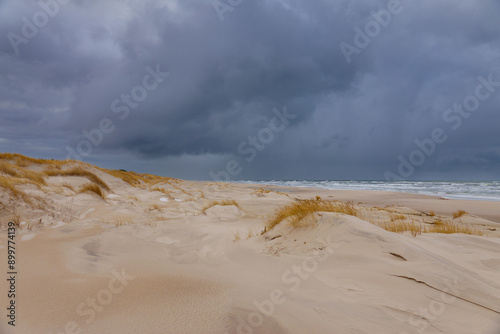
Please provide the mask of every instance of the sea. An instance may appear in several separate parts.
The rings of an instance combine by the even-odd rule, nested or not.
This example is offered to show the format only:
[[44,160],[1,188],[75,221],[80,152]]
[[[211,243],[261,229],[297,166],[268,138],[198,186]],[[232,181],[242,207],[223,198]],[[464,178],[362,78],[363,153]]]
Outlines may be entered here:
[[290,180],[286,181],[269,180],[265,181],[236,181],[243,183],[250,183],[268,185],[299,187],[314,187],[323,189],[342,190],[366,190],[389,191],[430,195],[451,199],[458,199],[490,201],[500,201],[500,181],[416,181],[395,181],[391,182],[383,181],[342,181],[322,180],[312,181]]

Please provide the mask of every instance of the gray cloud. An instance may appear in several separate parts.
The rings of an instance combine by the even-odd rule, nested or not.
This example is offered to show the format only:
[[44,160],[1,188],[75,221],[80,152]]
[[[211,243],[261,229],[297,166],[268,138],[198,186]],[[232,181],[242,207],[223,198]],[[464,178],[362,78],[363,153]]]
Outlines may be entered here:
[[[401,0],[402,9],[348,64],[339,46],[343,42],[354,45],[355,27],[363,28],[373,18],[371,13],[386,9],[389,1],[322,1],[274,0],[244,1],[220,20],[210,1],[69,1],[27,43],[19,44],[17,55],[9,40],[8,33],[22,34],[23,16],[29,19],[42,8],[36,1],[20,2],[10,0],[0,3],[0,150],[47,157],[65,158],[67,144],[74,148],[85,138],[81,131],[96,129],[103,118],[109,118],[115,127],[84,159],[110,167],[133,169],[187,178],[208,179],[208,172],[223,169],[228,161],[236,158],[243,170],[236,178],[383,179],[385,171],[397,171],[399,156],[408,157],[416,147],[414,141],[428,138],[436,127],[442,128],[448,137],[410,178],[442,178],[444,174],[454,178],[475,178],[478,169],[489,178],[498,178],[500,136],[498,131],[500,87],[455,131],[443,118],[445,111],[475,92],[479,75],[487,78],[490,73],[500,82],[500,29],[497,24],[500,8],[495,2]],[[296,117],[249,163],[238,150],[239,145],[269,125],[275,107],[281,110],[285,106]],[[112,109],[111,103],[142,83],[148,66],[171,74],[122,120]]]

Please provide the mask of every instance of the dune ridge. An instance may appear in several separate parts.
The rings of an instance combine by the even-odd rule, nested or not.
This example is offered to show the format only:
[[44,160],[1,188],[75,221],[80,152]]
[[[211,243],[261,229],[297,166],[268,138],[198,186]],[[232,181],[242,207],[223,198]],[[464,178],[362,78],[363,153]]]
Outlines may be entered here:
[[[12,221],[16,223],[19,260],[19,324],[13,329],[2,320],[1,333],[354,333],[497,333],[500,329],[500,210],[495,202],[448,200],[430,196],[383,192],[302,189],[245,184],[188,181],[121,170],[108,170],[77,161],[40,160],[15,154],[0,154],[0,239],[3,253],[7,242],[6,223]],[[7,291],[7,282],[1,281],[0,291]],[[2,292],[2,306],[8,298]]]

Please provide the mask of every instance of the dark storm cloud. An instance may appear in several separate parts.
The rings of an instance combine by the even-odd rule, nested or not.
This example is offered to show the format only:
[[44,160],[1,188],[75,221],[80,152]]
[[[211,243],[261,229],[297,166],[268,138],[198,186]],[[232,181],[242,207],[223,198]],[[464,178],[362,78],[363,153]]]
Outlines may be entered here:
[[[189,178],[207,178],[210,171],[225,168],[227,160],[236,159],[243,169],[238,178],[383,178],[386,171],[397,171],[400,155],[407,158],[415,147],[414,139],[425,140],[437,126],[443,129],[448,137],[410,177],[437,175],[455,170],[466,176],[479,165],[491,175],[498,177],[500,86],[455,130],[442,118],[445,111],[474,93],[480,75],[487,79],[490,73],[500,82],[500,29],[497,24],[500,6],[493,2],[401,0],[398,13],[363,47],[351,55],[349,64],[339,45],[343,42],[355,47],[356,26],[364,31],[366,23],[374,20],[372,13],[387,9],[390,1],[309,1],[279,0],[243,1],[231,11],[226,11],[222,22],[210,1],[81,1],[57,5],[57,13],[27,42],[12,46],[12,32],[22,37],[23,17],[33,21],[33,15],[42,10],[36,1],[5,1],[0,4],[0,150],[61,158],[66,157],[68,145],[76,150],[84,138],[82,131],[93,131],[107,117],[114,126],[84,159],[118,168],[129,166],[143,170]],[[270,125],[274,108],[282,110],[284,106],[296,117],[251,160],[238,150],[239,145]],[[155,89],[147,90],[147,97],[133,108],[121,99],[143,84],[148,68],[170,73]],[[118,106],[129,108],[129,114],[121,119],[125,112],[115,112]]]

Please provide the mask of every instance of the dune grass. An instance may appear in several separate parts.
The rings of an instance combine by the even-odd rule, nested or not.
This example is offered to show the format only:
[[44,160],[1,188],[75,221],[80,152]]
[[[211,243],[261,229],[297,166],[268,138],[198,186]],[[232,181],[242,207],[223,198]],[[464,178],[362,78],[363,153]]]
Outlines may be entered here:
[[149,174],[142,174],[131,171],[119,170],[111,170],[107,169],[99,168],[100,170],[113,176],[121,179],[131,185],[135,187],[140,187],[140,188],[153,185],[164,182],[180,181],[174,178],[158,176]]
[[377,226],[381,227],[390,232],[398,233],[411,232],[412,236],[416,236],[422,234],[425,230],[422,224],[418,222],[410,221],[395,220],[391,220],[391,222],[382,223]]
[[467,212],[463,210],[457,210],[457,211],[453,213],[453,218],[456,219],[461,217],[466,214],[467,214]]
[[48,170],[44,171],[45,175],[50,176],[74,176],[87,178],[88,180],[97,185],[106,191],[110,191],[109,187],[103,180],[93,173],[86,170],[80,167],[76,167],[66,170]]
[[234,200],[223,200],[221,201],[213,201],[211,202],[207,205],[202,208],[202,214],[205,214],[207,210],[214,206],[218,205],[223,206],[231,206],[233,205],[242,210],[242,209],[238,203]]
[[30,183],[35,185],[39,188],[46,185],[46,182],[42,173],[29,170],[19,166],[13,165],[4,161],[0,161],[0,172],[4,174],[12,177],[21,179],[25,179],[26,183]]
[[14,153],[0,153],[0,160],[8,161],[12,161],[15,166],[22,167],[27,167],[31,165],[43,165],[55,167],[59,167],[74,160],[62,160],[44,159],[40,159],[28,157],[20,154]]
[[300,200],[291,204],[281,207],[267,223],[266,226],[268,231],[273,228],[284,220],[288,219],[290,224],[294,227],[300,227],[310,225],[311,221],[309,221],[311,214],[318,212],[335,212],[355,216],[359,214],[352,202],[341,202],[324,200],[320,198],[314,199]]
[[101,197],[103,199],[105,199],[105,195],[103,191],[100,186],[94,183],[87,183],[83,185],[82,186],[77,193],[81,193],[88,192],[94,193]]
[[410,232],[414,236],[420,235],[424,233],[432,233],[451,234],[460,233],[464,234],[481,236],[485,234],[481,229],[463,224],[457,224],[450,221],[445,221],[439,218],[435,219],[433,223],[429,224],[423,222],[419,222],[408,217],[408,220],[391,220],[391,222],[387,222],[376,225],[383,228],[388,231],[398,233]]

